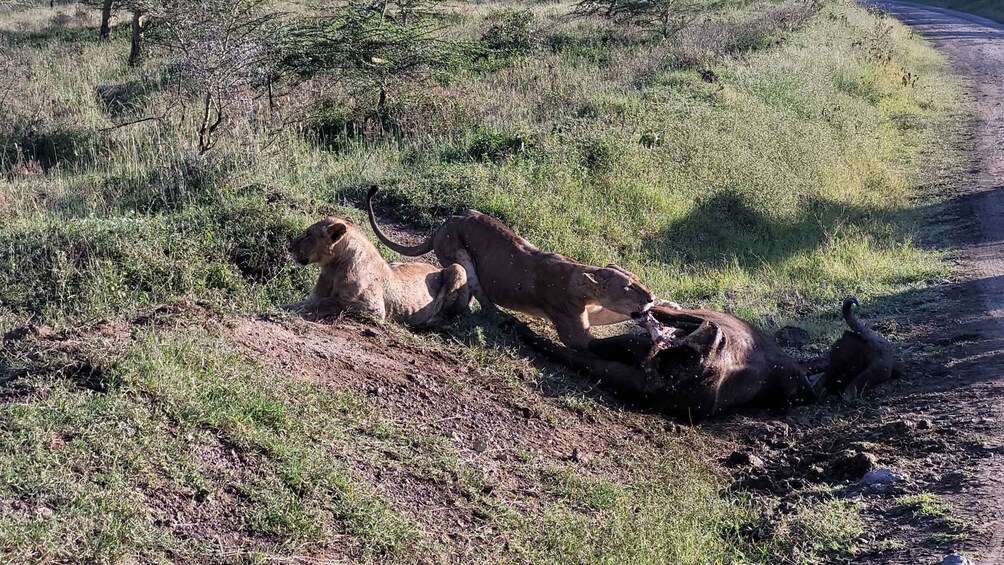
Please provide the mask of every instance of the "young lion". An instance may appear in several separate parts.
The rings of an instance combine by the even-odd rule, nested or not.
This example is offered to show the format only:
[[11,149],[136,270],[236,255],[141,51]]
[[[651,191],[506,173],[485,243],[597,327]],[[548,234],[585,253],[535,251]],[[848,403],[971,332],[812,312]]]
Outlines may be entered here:
[[304,233],[290,243],[289,250],[295,261],[304,266],[314,263],[321,265],[321,273],[313,291],[304,301],[290,305],[290,309],[301,312],[331,308],[353,308],[369,313],[382,322],[388,319],[415,327],[437,325],[452,315],[469,308],[470,297],[465,269],[455,263],[444,269],[425,263],[386,263],[369,239],[349,220],[337,217],[327,217],[306,229]]

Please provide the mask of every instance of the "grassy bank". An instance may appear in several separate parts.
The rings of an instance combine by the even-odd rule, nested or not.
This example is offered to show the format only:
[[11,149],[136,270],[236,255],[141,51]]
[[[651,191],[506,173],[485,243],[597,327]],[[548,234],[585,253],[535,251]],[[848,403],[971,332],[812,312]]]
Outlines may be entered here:
[[[937,201],[915,189],[933,179],[954,138],[951,121],[960,90],[930,46],[892,21],[849,3],[829,2],[736,2],[707,14],[666,42],[596,18],[569,19],[569,4],[518,4],[532,13],[532,46],[503,58],[453,65],[425,81],[397,85],[391,93],[387,136],[361,130],[361,102],[333,86],[314,82],[287,95],[282,104],[320,107],[279,131],[237,121],[211,152],[197,155],[192,114],[182,112],[159,53],[137,68],[127,68],[128,25],[118,25],[109,44],[97,44],[94,9],[34,4],[0,11],[0,16],[0,205],[0,333],[30,322],[68,331],[64,339],[10,344],[0,356],[0,556],[11,561],[122,560],[247,562],[320,558],[375,561],[650,562],[811,562],[854,552],[860,527],[854,506],[833,499],[824,485],[786,504],[733,491],[712,457],[716,441],[697,428],[679,434],[657,417],[623,413],[563,376],[523,359],[506,333],[465,319],[441,335],[412,336],[391,328],[381,362],[391,363],[408,346],[432,357],[456,355],[474,367],[476,377],[450,387],[478,398],[482,386],[501,390],[492,407],[511,417],[514,398],[552,435],[597,421],[638,440],[584,464],[514,443],[488,458],[460,448],[445,427],[455,415],[387,414],[366,387],[302,382],[234,344],[228,324],[244,314],[275,314],[275,305],[303,298],[317,272],[292,267],[284,242],[323,213],[364,219],[358,206],[369,183],[385,186],[381,210],[422,230],[466,206],[497,216],[537,245],[597,264],[616,261],[638,272],[658,294],[684,303],[721,307],[769,325],[797,319],[820,335],[838,331],[834,305],[848,291],[869,298],[893,295],[948,272],[938,252],[914,244],[915,230]],[[445,21],[455,37],[482,38],[507,4],[459,5]],[[207,314],[160,324],[138,323],[158,304],[195,300]],[[362,330],[352,331],[345,351],[358,347]]]
[[[605,23],[545,19],[560,8],[538,9],[545,33],[541,50],[488,73],[461,71],[432,87],[404,85],[395,95],[394,121],[409,126],[398,142],[323,135],[324,113],[302,133],[292,130],[267,141],[242,131],[205,157],[195,156],[185,124],[151,121],[104,131],[111,122],[164,114],[172,102],[156,81],[156,67],[130,71],[122,66],[121,44],[78,43],[79,52],[68,52],[61,28],[4,34],[14,48],[8,77],[19,91],[8,97],[8,139],[7,180],[0,189],[0,205],[12,220],[4,227],[0,247],[12,257],[34,257],[0,271],[7,309],[51,319],[68,314],[93,316],[188,293],[253,309],[301,295],[309,280],[287,264],[279,242],[320,212],[336,212],[357,218],[363,187],[375,181],[387,187],[394,213],[421,226],[434,226],[446,214],[469,206],[497,216],[535,243],[592,263],[624,262],[661,294],[682,302],[724,307],[753,318],[830,310],[834,299],[850,290],[871,297],[944,273],[937,256],[911,245],[919,204],[911,192],[924,150],[929,148],[957,93],[931,48],[892,22],[846,5],[827,5],[801,33],[788,28],[813,14],[806,4],[729,10],[711,23],[683,31],[675,42],[654,45],[628,33],[615,39]],[[114,120],[94,89],[125,84],[131,92]],[[486,6],[465,12],[462,26],[478,29]],[[134,236],[145,241],[144,251],[119,246]]]

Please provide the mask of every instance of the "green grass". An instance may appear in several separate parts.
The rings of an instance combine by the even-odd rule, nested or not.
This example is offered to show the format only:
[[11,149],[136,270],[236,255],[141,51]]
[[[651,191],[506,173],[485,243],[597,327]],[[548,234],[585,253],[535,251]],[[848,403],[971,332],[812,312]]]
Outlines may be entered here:
[[[52,375],[43,369],[56,359],[25,361],[41,373],[10,383],[17,401],[0,403],[1,441],[5,448],[0,460],[0,501],[9,508],[0,519],[0,554],[13,561],[116,561],[126,554],[142,559],[222,559],[228,555],[296,554],[305,547],[326,547],[338,540],[342,553],[405,559],[424,550],[415,524],[389,509],[387,503],[353,477],[341,452],[351,443],[354,457],[365,457],[374,450],[400,450],[402,437],[376,433],[380,421],[358,397],[277,377],[235,351],[217,329],[188,328],[182,331],[143,330],[120,351],[96,339],[83,345],[91,367],[100,372],[100,391],[87,390],[71,375]],[[211,541],[217,536],[232,536],[226,548]]]
[[904,513],[909,513],[913,518],[927,522],[942,530],[931,535],[932,540],[941,543],[953,543],[969,539],[969,527],[964,521],[953,515],[954,509],[951,504],[931,493],[926,492],[915,495],[902,496],[896,500],[895,510]]
[[[137,82],[144,93],[128,116],[158,115],[170,105],[169,95],[157,86],[155,69],[124,70],[115,46],[84,45],[79,56],[58,56],[59,42],[16,50],[15,55],[39,80],[23,85],[25,96],[45,98],[59,113],[32,126],[51,169],[40,178],[14,157],[6,183],[0,185],[0,204],[12,221],[0,231],[5,267],[0,279],[13,293],[2,302],[11,310],[51,319],[70,314],[95,316],[187,293],[245,307],[293,299],[310,283],[285,264],[276,243],[323,211],[339,212],[360,220],[361,188],[375,181],[387,187],[388,198],[377,205],[423,226],[434,226],[448,213],[470,206],[497,216],[535,243],[592,263],[619,262],[638,272],[657,293],[684,303],[722,307],[754,319],[782,319],[794,312],[817,312],[833,318],[835,299],[850,291],[869,297],[899,292],[947,271],[938,254],[914,246],[911,235],[926,211],[913,196],[922,158],[931,156],[959,91],[930,47],[895,24],[843,3],[828,3],[803,32],[768,36],[784,42],[737,58],[728,53],[691,66],[670,64],[701,47],[697,33],[669,46],[609,45],[609,60],[583,59],[565,47],[571,38],[590,38],[598,31],[580,24],[562,24],[560,46],[485,75],[462,76],[439,90],[402,86],[395,119],[413,129],[403,144],[347,139],[330,152],[290,132],[263,151],[253,144],[226,143],[205,158],[192,156],[190,130],[150,122],[94,134],[110,122],[94,93],[95,85]],[[90,232],[134,233],[154,248],[142,258]],[[154,289],[134,272],[149,263],[159,277],[164,266],[181,265],[184,272]],[[9,120],[12,133],[20,132],[33,111],[16,99]],[[30,244],[51,238],[66,242],[41,256]],[[96,259],[85,264],[66,255],[83,245]],[[747,16],[739,11],[725,16],[732,34]],[[717,83],[703,83],[697,72],[706,66],[717,74]],[[244,233],[240,215],[246,214],[260,224]],[[913,87],[902,85],[905,72],[922,77]],[[44,280],[50,267],[63,272],[54,280]],[[246,239],[264,229],[265,239]],[[27,270],[18,255],[32,258]]]
[[942,518],[951,514],[951,505],[930,493],[920,493],[922,494],[905,496],[897,499],[897,505],[901,510],[910,511],[915,517],[934,518]]
[[1004,23],[1004,6],[999,2],[995,0],[915,0],[916,3],[942,7],[977,15]]
[[[322,214],[340,214],[366,225],[359,206],[370,182],[386,187],[379,208],[424,229],[467,206],[495,215],[539,246],[597,264],[615,261],[637,272],[658,294],[687,304],[720,307],[771,326],[796,320],[820,336],[840,331],[835,304],[850,291],[894,309],[896,298],[949,271],[939,252],[915,244],[916,228],[937,209],[939,195],[920,192],[953,171],[961,87],[929,45],[898,24],[843,0],[827,0],[816,9],[802,2],[733,2],[664,44],[600,20],[565,20],[569,3],[520,5],[536,15],[539,50],[455,66],[423,82],[401,84],[390,92],[394,137],[344,135],[368,104],[324,83],[312,83],[280,99],[283,110],[322,105],[332,110],[275,132],[235,115],[214,151],[196,156],[193,113],[183,113],[159,52],[138,69],[127,68],[128,26],[118,26],[110,43],[97,44],[93,7],[57,24],[48,5],[25,3],[0,10],[0,245],[0,333],[29,322],[73,329],[99,319],[127,320],[148,308],[185,298],[199,301],[221,318],[268,311],[306,295],[317,270],[292,268],[284,242]],[[733,563],[816,562],[853,554],[861,530],[856,507],[821,496],[778,518],[767,511],[777,502],[732,492],[704,446],[715,441],[698,428],[682,437],[662,433],[617,454],[617,468],[557,466],[521,449],[512,464],[520,489],[493,491],[491,477],[417,422],[388,420],[368,399],[334,387],[317,387],[269,370],[239,351],[214,322],[186,327],[140,327],[120,346],[90,336],[74,352],[2,350],[0,375],[26,367],[28,374],[0,385],[0,559],[11,561],[260,561],[326,554],[357,561],[444,562],[462,549],[488,562]],[[413,337],[425,350],[459,355],[518,397],[536,399],[549,426],[570,425],[611,410],[563,376],[541,371],[520,358],[511,338],[477,317],[459,321],[445,334]],[[367,479],[360,469],[382,467],[401,471],[478,518],[477,528],[442,530]],[[501,3],[459,6],[447,21],[455,37],[481,38]],[[553,404],[540,398],[545,384],[561,391]],[[123,93],[113,105],[101,101],[110,86]],[[113,125],[163,114],[166,120]]]

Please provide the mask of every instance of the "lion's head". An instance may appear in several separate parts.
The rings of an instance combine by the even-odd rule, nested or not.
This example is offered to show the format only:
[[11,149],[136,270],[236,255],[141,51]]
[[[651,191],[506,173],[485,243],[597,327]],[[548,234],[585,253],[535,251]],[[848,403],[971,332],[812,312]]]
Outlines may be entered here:
[[294,260],[301,265],[305,266],[314,263],[325,264],[333,258],[336,246],[345,235],[352,224],[349,220],[336,217],[328,217],[317,222],[309,227],[289,244],[288,249]]
[[640,281],[637,276],[614,264],[609,264],[605,268],[583,273],[587,284],[591,286],[595,296],[605,298],[602,302],[604,307],[624,315],[640,314],[648,311],[654,304],[655,299],[653,295]]

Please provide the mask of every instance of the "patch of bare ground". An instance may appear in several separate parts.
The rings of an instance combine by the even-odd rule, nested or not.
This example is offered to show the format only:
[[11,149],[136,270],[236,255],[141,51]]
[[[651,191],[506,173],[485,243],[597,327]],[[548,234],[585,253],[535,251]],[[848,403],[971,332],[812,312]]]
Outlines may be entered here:
[[[574,468],[576,475],[618,481],[631,479],[624,462],[658,449],[660,435],[676,432],[682,448],[718,456],[728,451],[725,443],[711,442],[661,416],[626,410],[601,393],[582,388],[593,404],[581,407],[568,404],[567,396],[556,396],[558,383],[535,382],[529,364],[513,378],[480,369],[474,362],[391,327],[381,328],[342,317],[331,324],[297,320],[287,323],[257,318],[230,321],[230,335],[249,355],[280,374],[367,396],[375,414],[426,437],[442,438],[457,450],[461,470],[475,474],[482,495],[522,513],[541,508],[549,495],[540,488],[542,467]],[[354,472],[372,484],[398,510],[403,510],[422,523],[432,537],[450,545],[456,557],[476,554],[476,547],[485,542],[504,545],[505,532],[496,528],[469,494],[455,482],[422,471],[422,466],[391,452],[377,462],[346,453]]]

